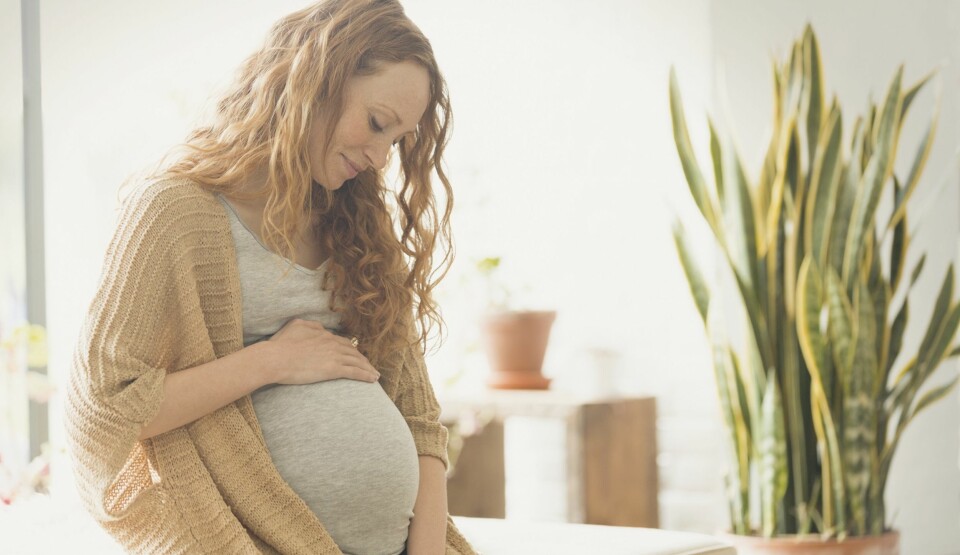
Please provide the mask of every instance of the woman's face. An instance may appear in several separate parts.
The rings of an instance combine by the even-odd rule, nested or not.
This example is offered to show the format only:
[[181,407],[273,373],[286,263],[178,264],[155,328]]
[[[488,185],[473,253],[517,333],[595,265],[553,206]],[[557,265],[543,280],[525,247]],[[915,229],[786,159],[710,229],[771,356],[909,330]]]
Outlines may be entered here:
[[345,182],[368,168],[381,169],[385,167],[390,148],[406,134],[412,134],[426,110],[429,100],[429,77],[426,69],[416,62],[385,63],[376,74],[364,76],[356,76],[348,80],[344,92],[344,105],[326,154],[320,150],[326,120],[322,117],[315,118],[308,141],[309,160],[312,178],[327,189],[336,190]]

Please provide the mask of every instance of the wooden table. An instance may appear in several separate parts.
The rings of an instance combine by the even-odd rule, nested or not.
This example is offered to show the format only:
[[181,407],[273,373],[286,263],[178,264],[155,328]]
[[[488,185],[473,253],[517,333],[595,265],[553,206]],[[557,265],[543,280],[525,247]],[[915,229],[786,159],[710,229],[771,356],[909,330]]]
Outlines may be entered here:
[[[522,390],[487,390],[469,395],[438,395],[442,410],[441,419],[455,434],[457,429],[470,428],[473,420],[483,428],[463,438],[463,446],[456,458],[454,470],[448,480],[448,500],[450,513],[469,517],[500,518],[505,517],[504,421],[514,416],[557,419],[565,425],[565,434],[567,522],[578,523],[655,528],[659,526],[656,427],[656,403],[654,397],[588,397],[566,392]],[[451,453],[457,449],[455,436],[451,441]]]

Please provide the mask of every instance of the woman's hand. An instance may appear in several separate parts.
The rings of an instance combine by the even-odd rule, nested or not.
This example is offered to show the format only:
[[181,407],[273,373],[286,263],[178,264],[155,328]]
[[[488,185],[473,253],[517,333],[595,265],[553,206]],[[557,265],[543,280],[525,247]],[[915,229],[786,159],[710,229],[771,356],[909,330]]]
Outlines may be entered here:
[[349,340],[332,333],[318,322],[296,318],[289,321],[268,340],[276,345],[274,349],[276,370],[274,383],[285,384],[306,384],[340,378],[345,378],[375,383],[381,375]]

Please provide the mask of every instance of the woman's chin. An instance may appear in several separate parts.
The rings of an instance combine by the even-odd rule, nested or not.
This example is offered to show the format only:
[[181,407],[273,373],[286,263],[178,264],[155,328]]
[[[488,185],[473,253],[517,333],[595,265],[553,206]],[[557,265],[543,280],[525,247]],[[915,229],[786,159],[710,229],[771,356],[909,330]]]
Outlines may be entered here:
[[341,188],[345,182],[334,181],[334,183],[338,183],[334,186],[329,186],[314,179],[313,184],[315,188],[321,188],[326,189],[331,191],[335,191]]

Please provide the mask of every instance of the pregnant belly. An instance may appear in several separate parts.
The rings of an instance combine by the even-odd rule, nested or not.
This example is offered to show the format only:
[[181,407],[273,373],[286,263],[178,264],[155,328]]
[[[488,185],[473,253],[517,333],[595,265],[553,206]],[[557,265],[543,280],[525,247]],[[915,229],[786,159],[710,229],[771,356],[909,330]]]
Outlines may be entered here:
[[317,515],[327,530],[345,553],[398,554],[403,548],[419,485],[419,464],[415,445],[408,426],[396,407],[379,384],[346,379],[338,379],[304,385],[272,385],[255,391],[251,397],[270,455],[281,476]]

